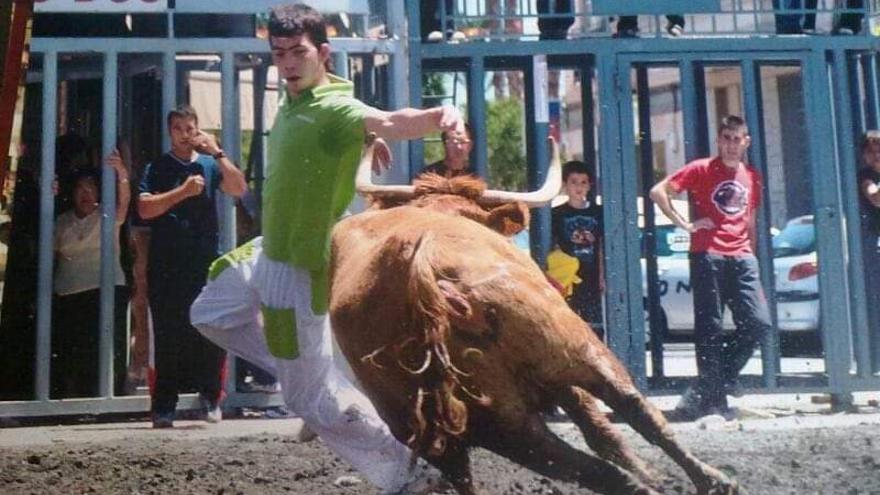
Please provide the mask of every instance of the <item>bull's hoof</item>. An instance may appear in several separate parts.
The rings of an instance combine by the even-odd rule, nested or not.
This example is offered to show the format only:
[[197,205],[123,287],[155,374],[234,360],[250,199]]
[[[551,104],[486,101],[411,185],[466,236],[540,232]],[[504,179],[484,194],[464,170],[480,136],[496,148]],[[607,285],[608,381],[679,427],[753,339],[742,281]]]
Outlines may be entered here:
[[721,475],[721,477],[709,479],[707,486],[698,487],[698,495],[747,495],[747,493],[739,486],[737,482],[728,478],[727,476]]

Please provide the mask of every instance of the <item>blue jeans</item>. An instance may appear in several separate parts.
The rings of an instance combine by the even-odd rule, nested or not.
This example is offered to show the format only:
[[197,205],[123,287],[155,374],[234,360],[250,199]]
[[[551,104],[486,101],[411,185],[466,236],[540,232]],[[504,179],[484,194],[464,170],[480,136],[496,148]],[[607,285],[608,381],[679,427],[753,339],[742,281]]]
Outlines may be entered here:
[[[690,258],[690,278],[692,287],[695,317],[695,341],[698,373],[697,390],[700,394],[702,409],[727,408],[726,389],[737,377],[750,358],[761,339],[772,327],[765,295],[760,279],[757,259],[753,256],[728,256],[706,253],[691,253]],[[732,336],[726,338],[723,332],[724,306],[728,306],[732,312],[736,330]]]

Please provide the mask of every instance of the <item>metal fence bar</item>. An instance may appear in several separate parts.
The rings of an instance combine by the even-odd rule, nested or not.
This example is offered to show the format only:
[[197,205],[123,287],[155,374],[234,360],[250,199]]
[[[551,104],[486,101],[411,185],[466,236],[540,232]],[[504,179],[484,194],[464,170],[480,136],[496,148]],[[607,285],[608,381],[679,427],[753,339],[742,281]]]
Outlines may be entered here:
[[[110,397],[113,393],[115,333],[125,329],[116,329],[114,316],[116,267],[119,257],[117,248],[118,238],[116,227],[116,172],[109,167],[102,166],[101,201],[102,216],[101,223],[100,307],[99,312],[99,373],[98,394],[103,397]],[[118,54],[110,51],[104,54],[102,124],[102,161],[116,148],[118,104]],[[129,187],[126,183],[120,187]]]
[[[851,327],[846,272],[839,199],[837,188],[829,188],[826,184],[827,177],[839,177],[838,159],[835,155],[834,144],[827,139],[827,129],[836,127],[835,139],[838,149],[852,149],[851,134],[840,130],[847,127],[848,105],[832,106],[832,101],[846,101],[848,89],[845,83],[845,52],[837,50],[832,53],[831,75],[835,81],[834,85],[829,84],[829,74],[824,52],[814,52],[805,65],[808,69],[809,81],[805,89],[805,121],[813,123],[808,128],[812,159],[811,166],[817,238],[817,251],[822,268],[819,272],[820,302],[823,314],[823,321],[835,323],[825,325],[822,332],[829,386],[839,394],[848,392],[851,386],[848,379],[851,364],[850,349],[850,335]],[[833,114],[834,120],[829,119]]]
[[[240,128],[240,98],[239,77],[235,62],[236,52],[222,52],[221,63],[221,108],[222,146],[232,162],[239,165],[241,161]],[[236,245],[235,214],[233,198],[222,193],[219,197],[220,248],[223,253],[234,249]]]
[[46,51],[43,55],[43,86],[41,152],[41,167],[39,181],[40,202],[39,219],[36,341],[35,388],[36,400],[47,401],[50,395],[51,330],[52,310],[53,268],[54,195],[53,190],[53,183],[55,179],[55,145],[57,134],[58,57],[56,51]]
[[468,118],[470,125],[473,130],[471,138],[473,140],[474,170],[481,177],[488,178],[488,137],[485,131],[487,119],[486,114],[486,101],[484,96],[485,72],[485,65],[482,57],[473,57],[469,59],[467,76],[468,94],[467,102],[468,108]]
[[779,340],[776,305],[774,272],[771,241],[768,237],[770,218],[769,198],[770,194],[768,167],[765,150],[765,137],[763,103],[763,94],[761,82],[760,67],[753,59],[744,59],[740,64],[745,118],[750,129],[751,143],[749,150],[751,164],[758,170],[763,178],[761,195],[764,199],[757,214],[758,226],[758,252],[754,254],[760,259],[760,274],[763,287],[767,295],[768,306],[774,330],[763,337],[761,344],[762,372],[762,383],[765,388],[772,389],[778,385],[776,378],[780,371]]

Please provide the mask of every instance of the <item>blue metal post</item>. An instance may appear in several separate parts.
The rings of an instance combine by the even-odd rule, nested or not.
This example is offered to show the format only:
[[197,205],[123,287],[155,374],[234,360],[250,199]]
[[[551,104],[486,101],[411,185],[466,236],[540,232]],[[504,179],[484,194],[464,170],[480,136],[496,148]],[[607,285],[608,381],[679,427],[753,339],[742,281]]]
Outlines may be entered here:
[[[422,107],[422,81],[423,73],[422,68],[420,23],[418,21],[421,11],[420,2],[406,2],[407,16],[409,20],[409,81],[410,103],[412,107]],[[424,144],[422,140],[412,140],[409,147],[409,160],[410,180],[424,164]]]
[[593,91],[593,81],[595,76],[592,65],[583,64],[580,68],[581,82],[582,123],[583,160],[594,172],[598,171],[596,151],[595,132],[594,106]]
[[55,179],[55,144],[57,136],[57,103],[58,69],[57,51],[46,51],[43,55],[43,89],[41,146],[40,200],[38,262],[35,384],[36,400],[45,401],[49,399],[50,379],[53,270],[54,204],[53,183]]
[[488,178],[488,144],[486,114],[486,103],[484,95],[485,69],[483,58],[479,57],[473,57],[469,59],[467,79],[468,89],[467,103],[468,107],[468,119],[473,131],[473,168],[477,174],[484,178]]
[[171,150],[169,130],[167,128],[166,115],[177,106],[177,67],[174,50],[162,53],[162,123],[164,131],[162,135],[162,145],[163,151]]
[[[99,381],[98,386],[99,396],[109,397],[113,394],[114,342],[114,332],[126,330],[115,328],[114,308],[115,294],[115,269],[119,255],[117,248],[118,238],[116,227],[116,175],[114,169],[102,165],[101,204],[102,213],[101,224],[100,308],[99,359]],[[102,161],[116,148],[117,135],[118,89],[118,56],[116,52],[108,51],[104,56],[103,88]],[[128,183],[121,186],[128,187]]]
[[[238,72],[235,66],[235,52],[225,52],[222,54],[221,71],[222,76],[221,91],[222,145],[230,160],[237,164],[241,162],[240,135],[240,122],[239,81]],[[221,193],[219,214],[220,226],[220,249],[224,252],[234,249],[236,245],[235,216],[233,198]]]
[[[393,43],[393,52],[389,55],[388,98],[389,109],[399,109],[409,106],[411,85],[407,84],[408,70],[408,60],[406,46],[403,40],[407,40],[406,25],[406,8],[404,0],[387,0],[386,19],[388,31]],[[410,171],[407,143],[403,142],[388,143],[392,146],[396,164],[387,173],[387,182],[392,183],[402,183],[408,181]],[[411,24],[419,25],[414,20]]]
[[[533,190],[539,187],[544,181],[549,163],[548,147],[546,140],[549,133],[549,111],[548,98],[547,64],[546,55],[534,55],[525,72],[525,107],[527,151],[527,171],[529,188]],[[533,209],[530,227],[530,243],[532,256],[541,267],[546,268],[546,259],[551,240],[550,206]]]
[[862,54],[863,72],[865,78],[866,104],[866,116],[865,121],[867,129],[877,129],[880,125],[880,96],[878,96],[878,83],[880,83],[878,79],[877,55],[873,52]]
[[[863,79],[859,77],[860,60],[861,56],[858,54],[849,54],[847,58],[847,82],[849,86],[850,100],[850,109],[852,121],[852,131],[855,143],[858,143],[859,138],[865,130],[866,121],[865,109],[862,103],[862,89],[861,84]],[[864,95],[866,100],[868,95]]]
[[767,296],[768,305],[774,330],[764,337],[761,343],[762,372],[762,383],[765,388],[774,388],[778,385],[776,378],[780,371],[779,340],[776,306],[775,287],[771,239],[767,236],[770,224],[769,192],[768,169],[765,148],[765,138],[762,90],[759,66],[751,59],[743,59],[740,66],[744,104],[745,119],[750,130],[751,144],[749,148],[749,161],[760,173],[763,178],[761,195],[764,199],[757,214],[758,232],[757,246],[761,280]]
[[645,247],[644,257],[646,261],[647,303],[650,324],[652,376],[655,380],[664,376],[663,343],[664,336],[662,331],[660,314],[663,310],[660,303],[658,267],[656,255],[656,235],[653,203],[650,199],[649,192],[654,183],[650,91],[647,64],[638,64],[636,68],[639,134],[638,135],[640,155],[638,165],[642,183],[641,195],[643,203],[643,243]]
[[[820,302],[823,324],[822,333],[829,387],[837,394],[848,392],[848,376],[850,369],[850,336],[851,326],[844,249],[844,233],[842,227],[838,192],[837,188],[827,187],[828,177],[839,177],[834,145],[828,138],[828,130],[837,124],[838,149],[852,149],[851,134],[847,131],[840,132],[848,119],[848,105],[838,105],[835,109],[829,87],[829,75],[823,51],[811,54],[804,67],[808,83],[805,89],[805,121],[812,123],[807,127],[809,135],[810,154],[814,159],[810,162],[812,177],[819,272]],[[845,73],[845,51],[839,50],[834,52],[832,74],[835,79],[842,80]],[[834,88],[834,101],[847,101],[847,88],[845,84],[836,84]],[[832,115],[836,117],[835,122],[828,119]]]

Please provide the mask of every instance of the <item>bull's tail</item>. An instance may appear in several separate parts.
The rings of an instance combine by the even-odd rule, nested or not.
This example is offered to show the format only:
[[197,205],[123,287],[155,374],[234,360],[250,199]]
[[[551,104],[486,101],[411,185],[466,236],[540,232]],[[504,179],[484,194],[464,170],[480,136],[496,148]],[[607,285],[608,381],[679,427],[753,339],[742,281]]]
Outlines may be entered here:
[[[450,438],[461,436],[466,430],[468,412],[466,404],[455,395],[461,388],[459,381],[460,372],[452,364],[447,346],[450,330],[449,310],[444,296],[437,283],[438,270],[435,266],[436,254],[433,249],[431,232],[421,235],[414,248],[409,268],[407,284],[407,294],[413,327],[422,330],[423,334],[410,337],[402,346],[407,348],[406,354],[424,360],[414,367],[402,366],[417,377],[419,386],[418,395],[413,398],[411,423],[412,435],[408,442],[415,455],[438,456],[443,453]],[[408,349],[410,345],[416,349],[414,353]]]

